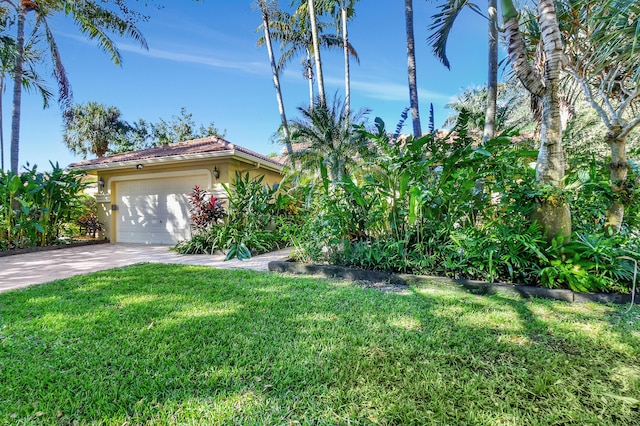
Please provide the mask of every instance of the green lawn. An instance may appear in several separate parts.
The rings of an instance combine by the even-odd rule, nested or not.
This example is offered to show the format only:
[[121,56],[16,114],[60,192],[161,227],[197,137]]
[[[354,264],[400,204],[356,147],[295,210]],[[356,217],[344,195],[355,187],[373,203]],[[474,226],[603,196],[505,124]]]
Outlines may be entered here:
[[109,425],[164,424],[391,424],[580,425],[640,425],[640,310],[598,305],[572,305],[561,302],[470,295],[450,288],[421,287],[398,293],[384,293],[338,281],[171,265],[139,265],[0,294],[0,424],[105,424]]

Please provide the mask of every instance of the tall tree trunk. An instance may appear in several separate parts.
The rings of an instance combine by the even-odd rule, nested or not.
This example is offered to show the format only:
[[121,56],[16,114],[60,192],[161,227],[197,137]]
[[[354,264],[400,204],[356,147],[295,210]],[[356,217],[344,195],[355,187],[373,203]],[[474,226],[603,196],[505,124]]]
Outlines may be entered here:
[[407,37],[408,71],[408,75],[410,98],[410,105],[412,117],[414,137],[419,139],[422,135],[420,120],[418,96],[417,77],[416,69],[415,52],[414,27],[413,24],[413,9],[412,0],[405,0],[406,37]]
[[17,6],[17,34],[16,43],[17,51],[14,69],[13,90],[13,105],[11,131],[11,171],[18,174],[19,158],[20,126],[22,85],[25,35],[25,25],[26,11],[22,1]]
[[313,109],[314,101],[314,87],[313,83],[314,77],[313,64],[311,58],[311,52],[307,47],[306,51],[307,55],[307,59],[305,67],[305,76],[308,80],[309,90],[310,109]]
[[489,0],[488,11],[489,20],[488,23],[489,27],[488,32],[489,39],[488,46],[489,50],[488,57],[488,73],[487,96],[487,105],[483,136],[483,143],[495,137],[496,116],[497,108],[497,92],[498,54],[498,29],[497,6],[497,0]]
[[326,100],[322,68],[317,22],[314,3],[314,0],[308,0],[309,15],[312,33],[312,38],[314,50],[314,54],[318,87],[319,99],[322,105],[326,105]]
[[[561,191],[564,184],[565,161],[562,143],[562,130],[558,92],[558,86],[561,64],[564,56],[562,40],[553,0],[538,0],[538,19],[541,31],[546,61],[542,76],[533,67],[527,57],[526,48],[519,29],[518,14],[511,0],[502,0],[505,33],[512,67],[526,89],[541,99],[543,111],[542,116],[541,143],[536,168],[536,179],[542,184],[550,185]],[[560,196],[551,196],[541,202],[538,207],[535,219],[541,223],[549,240],[558,236],[566,238],[571,235],[571,216],[568,201]]]
[[5,77],[4,74],[0,76],[0,171],[4,171],[5,166],[4,149],[4,138],[3,133],[4,129],[3,116],[3,97],[5,81]]
[[350,117],[350,91],[350,64],[349,60],[348,37],[348,27],[347,23],[348,17],[348,11],[346,6],[341,7],[341,13],[342,29],[344,49],[345,77],[345,113],[347,117]]
[[615,233],[620,232],[624,218],[624,212],[625,208],[624,201],[619,198],[626,186],[629,166],[626,154],[626,135],[623,136],[622,127],[618,125],[613,125],[609,130],[606,137],[606,141],[610,148],[611,153],[610,174],[610,184],[614,195],[612,203],[607,209],[605,226],[610,232]]
[[290,133],[283,100],[280,84],[278,67],[277,67],[272,47],[271,36],[270,31],[268,7],[265,0],[261,0],[259,4],[261,9],[264,30],[265,44],[266,44],[272,71],[274,87],[275,87],[279,111],[284,134],[286,147],[289,158],[293,165],[293,153],[290,136]]

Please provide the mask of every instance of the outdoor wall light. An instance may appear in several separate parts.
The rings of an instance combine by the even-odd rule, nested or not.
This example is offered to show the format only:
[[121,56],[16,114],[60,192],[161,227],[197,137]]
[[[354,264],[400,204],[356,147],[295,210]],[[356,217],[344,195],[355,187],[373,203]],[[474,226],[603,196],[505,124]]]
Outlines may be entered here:
[[141,164],[137,164],[136,167],[137,170],[139,170],[143,169],[144,166]]
[[216,180],[220,177],[220,173],[218,169],[217,170],[217,166],[214,166],[213,172],[213,176],[214,176]]
[[105,186],[105,182],[102,177],[100,177],[97,183],[98,184],[98,188],[101,193],[103,191]]

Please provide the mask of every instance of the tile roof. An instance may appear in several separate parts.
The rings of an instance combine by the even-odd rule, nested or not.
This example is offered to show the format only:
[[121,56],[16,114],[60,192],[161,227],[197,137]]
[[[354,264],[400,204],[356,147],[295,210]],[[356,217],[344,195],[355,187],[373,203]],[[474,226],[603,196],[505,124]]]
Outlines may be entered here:
[[282,166],[281,162],[237,145],[235,145],[221,138],[212,136],[204,138],[180,142],[141,150],[122,153],[112,155],[73,163],[68,166],[70,168],[83,168],[87,167],[113,164],[134,161],[158,159],[228,151],[237,151],[277,166]]

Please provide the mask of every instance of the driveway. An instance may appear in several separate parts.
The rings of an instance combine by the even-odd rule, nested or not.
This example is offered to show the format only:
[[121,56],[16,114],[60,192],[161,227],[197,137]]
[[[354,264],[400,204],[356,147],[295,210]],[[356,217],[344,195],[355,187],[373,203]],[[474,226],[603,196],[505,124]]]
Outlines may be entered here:
[[0,292],[21,288],[35,284],[39,284],[78,275],[140,263],[157,263],[180,264],[210,266],[216,268],[266,270],[268,262],[275,260],[281,260],[289,256],[289,248],[255,257],[244,261],[232,260],[224,262],[224,255],[182,255],[169,250],[170,246],[158,245],[123,244],[102,244],[47,251],[9,256],[0,258]]

